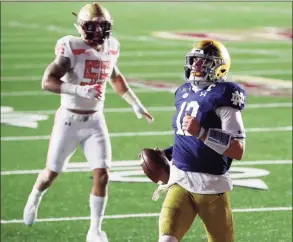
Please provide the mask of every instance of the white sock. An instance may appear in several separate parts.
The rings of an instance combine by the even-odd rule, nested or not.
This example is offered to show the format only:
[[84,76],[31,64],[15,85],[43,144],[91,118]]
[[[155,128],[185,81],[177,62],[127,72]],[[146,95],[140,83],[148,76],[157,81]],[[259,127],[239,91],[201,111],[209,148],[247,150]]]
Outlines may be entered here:
[[46,170],[42,170],[39,174],[29,197],[29,199],[32,199],[34,201],[41,199],[43,195],[44,195],[48,188],[47,189],[43,191],[39,191],[39,189],[37,187],[38,185],[44,183],[42,182],[47,182],[49,180],[48,173]]
[[46,191],[47,190],[43,191],[40,191],[34,186],[29,196],[29,200],[30,200],[34,202],[38,201],[44,194]]
[[173,236],[169,235],[162,235],[161,237],[160,235],[159,242],[178,242],[177,238]]
[[108,197],[101,197],[90,194],[90,199],[89,199],[91,215],[91,220],[90,229],[93,230],[98,230],[98,232],[101,232],[101,226],[104,215],[105,210]]

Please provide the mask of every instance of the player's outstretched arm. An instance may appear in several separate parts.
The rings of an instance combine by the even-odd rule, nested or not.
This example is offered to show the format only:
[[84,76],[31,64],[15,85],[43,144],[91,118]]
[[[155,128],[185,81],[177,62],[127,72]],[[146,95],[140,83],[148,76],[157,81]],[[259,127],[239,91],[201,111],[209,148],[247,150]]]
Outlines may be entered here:
[[55,93],[63,93],[72,95],[76,95],[82,97],[90,99],[95,99],[93,98],[99,99],[101,96],[101,90],[97,89],[95,85],[91,86],[82,86],[64,82],[60,79],[70,70],[71,63],[69,58],[62,56],[58,55],[52,63],[50,63],[46,69],[42,79],[42,89]]
[[144,106],[142,104],[131,88],[129,86],[124,76],[123,75],[119,70],[117,66],[115,66],[112,73],[111,78],[111,83],[112,87],[116,93],[117,93],[128,103],[133,107],[134,111],[139,119],[144,115],[149,123],[151,123],[154,119],[148,112]]

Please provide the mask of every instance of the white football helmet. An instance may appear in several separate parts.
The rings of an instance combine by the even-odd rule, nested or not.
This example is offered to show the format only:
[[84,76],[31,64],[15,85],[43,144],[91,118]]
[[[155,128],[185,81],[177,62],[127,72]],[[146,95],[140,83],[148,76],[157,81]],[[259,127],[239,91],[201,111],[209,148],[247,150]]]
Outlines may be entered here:
[[97,3],[87,4],[81,8],[78,14],[73,13],[77,18],[77,22],[78,23],[74,24],[83,39],[90,44],[96,44],[100,45],[104,43],[105,39],[109,38],[111,34],[113,22],[110,14],[106,8]]

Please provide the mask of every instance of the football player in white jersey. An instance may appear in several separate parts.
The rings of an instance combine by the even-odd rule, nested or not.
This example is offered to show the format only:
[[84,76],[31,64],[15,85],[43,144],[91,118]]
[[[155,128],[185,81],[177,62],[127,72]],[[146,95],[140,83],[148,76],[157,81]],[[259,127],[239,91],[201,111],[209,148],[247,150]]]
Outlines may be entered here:
[[39,175],[31,192],[24,210],[24,221],[25,225],[31,225],[35,222],[39,205],[44,194],[75,152],[77,145],[80,144],[93,174],[93,184],[89,200],[91,216],[90,227],[85,241],[89,242],[108,241],[106,233],[100,229],[107,201],[108,168],[111,162],[111,146],[108,131],[103,112],[106,87],[108,80],[115,91],[132,106],[138,118],[145,116],[150,123],[154,120],[128,85],[124,77],[117,67],[117,60],[119,56],[119,42],[111,36],[112,24],[112,19],[106,8],[96,3],[84,5],[77,15],[77,21],[75,25],[82,37],[66,36],[58,40],[55,52],[57,58],[46,68],[42,81],[42,88],[53,93],[61,93],[61,105],[56,114],[48,150],[46,168]]

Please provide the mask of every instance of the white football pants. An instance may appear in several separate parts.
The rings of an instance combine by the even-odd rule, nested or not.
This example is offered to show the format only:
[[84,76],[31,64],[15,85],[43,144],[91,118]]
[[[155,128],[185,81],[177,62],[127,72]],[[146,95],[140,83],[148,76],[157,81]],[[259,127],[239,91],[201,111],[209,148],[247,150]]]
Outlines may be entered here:
[[73,113],[64,108],[60,107],[56,112],[54,124],[50,139],[46,166],[51,170],[58,173],[66,166],[76,149],[79,143],[91,169],[102,168],[109,168],[112,159],[111,146],[109,135],[103,112],[99,111],[93,114],[87,115]]

